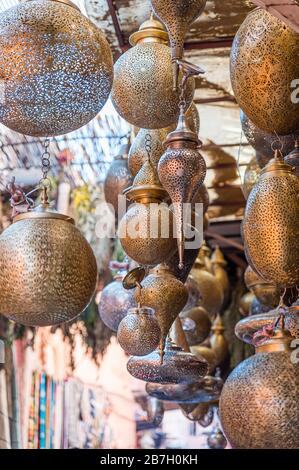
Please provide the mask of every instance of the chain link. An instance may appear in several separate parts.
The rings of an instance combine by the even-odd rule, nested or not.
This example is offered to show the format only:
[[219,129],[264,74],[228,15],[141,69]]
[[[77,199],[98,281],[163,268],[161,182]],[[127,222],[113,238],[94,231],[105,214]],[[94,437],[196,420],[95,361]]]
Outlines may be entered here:
[[40,184],[42,188],[46,187],[50,187],[51,185],[50,178],[49,180],[48,174],[51,167],[50,156],[49,149],[50,143],[50,139],[46,138],[43,145],[44,145],[44,151],[41,157],[41,163],[42,177],[40,181]]
[[147,153],[149,163],[150,162],[151,162],[152,143],[152,138],[151,134],[147,133],[145,137],[145,149]]

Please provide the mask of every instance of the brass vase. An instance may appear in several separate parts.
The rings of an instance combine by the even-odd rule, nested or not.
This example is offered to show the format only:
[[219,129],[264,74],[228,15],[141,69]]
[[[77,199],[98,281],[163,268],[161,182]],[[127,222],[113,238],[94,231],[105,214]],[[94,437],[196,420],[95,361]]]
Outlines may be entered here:
[[9,318],[23,325],[36,326],[43,326],[59,324],[73,319],[80,315],[90,303],[96,287],[97,275],[96,259],[91,248],[81,233],[74,225],[73,218],[51,211],[46,203],[29,212],[17,215],[12,224],[0,235],[0,280],[1,284],[0,297],[0,313]]
[[[158,129],[140,129],[129,151],[128,164],[131,175],[135,176],[141,168],[144,163],[147,159],[146,142],[147,135],[150,135],[151,139],[151,161],[155,168],[157,168],[160,158],[164,152],[164,148],[163,143],[166,139],[169,133],[175,130],[176,124],[166,128]],[[200,122],[199,113],[196,106],[193,102],[186,113],[186,117],[187,123],[191,130],[198,135]]]
[[182,282],[177,279],[169,269],[166,264],[161,264],[154,268],[149,274],[141,283],[141,289],[137,289],[135,295],[136,301],[143,305],[149,306],[155,310],[157,319],[161,330],[161,340],[160,347],[162,358],[166,338],[169,332],[171,326],[178,315],[186,303],[188,298],[188,293],[186,288]]
[[277,286],[270,283],[266,281],[262,278],[249,266],[248,266],[244,274],[244,278],[245,284],[248,289],[252,291],[261,304],[274,308],[278,305],[280,298],[280,290]]
[[185,237],[184,204],[191,203],[194,197],[204,180],[206,173],[206,165],[204,160],[198,150],[200,143],[196,134],[191,131],[187,126],[185,118],[181,108],[181,112],[178,125],[176,130],[168,135],[165,144],[167,148],[160,160],[158,166],[158,173],[161,183],[168,193],[174,206],[174,213],[176,221],[177,240],[179,255],[179,267],[183,270],[184,264],[184,243]]
[[117,333],[117,338],[120,345],[125,351],[127,354],[137,356],[144,356],[149,354],[157,348],[160,340],[160,328],[153,309],[146,307],[138,307],[129,310],[119,325]]
[[215,355],[216,361],[216,365],[218,366],[222,365],[229,355],[229,350],[227,341],[224,335],[225,329],[224,325],[221,318],[219,314],[218,314],[212,326],[212,334],[210,338],[210,345],[212,350]]
[[[158,129],[167,127],[177,122],[179,114],[179,92],[172,89],[172,68],[170,50],[168,43],[168,35],[160,22],[152,18],[141,25],[140,29],[130,37],[130,42],[133,47],[123,54],[117,61],[114,67],[114,79],[111,97],[117,112],[127,121],[136,127],[148,129]],[[190,79],[187,84],[186,95],[186,105],[185,112],[189,107],[193,99],[195,84],[194,79]]]
[[247,359],[237,366],[230,375],[224,385],[220,399],[220,419],[225,434],[233,448],[259,449],[297,449],[299,445],[298,421],[299,417],[299,364],[291,360],[291,353],[290,344],[292,337],[284,330],[277,328],[271,336],[256,348],[256,354]]
[[182,312],[180,315],[184,332],[189,346],[193,346],[202,343],[209,335],[212,326],[211,321],[207,312],[201,307],[195,307],[190,310]]
[[118,214],[118,197],[123,194],[123,191],[132,185],[132,178],[130,172],[128,168],[128,163],[127,146],[124,146],[121,150],[120,154],[115,157],[108,170],[104,183],[104,193],[106,202],[112,205],[116,214]]
[[205,265],[204,257],[202,252],[200,252],[198,257],[195,262],[196,263],[191,271],[191,276],[195,281],[198,287],[201,297],[198,306],[202,307],[207,311],[208,315],[212,318],[219,312],[223,303],[223,290],[221,285],[218,279],[208,271]]
[[108,43],[102,32],[70,1],[55,0],[35,0],[21,3],[0,14],[0,22],[0,81],[5,84],[5,99],[0,102],[0,122],[11,129],[22,134],[42,137],[65,134],[84,126],[99,113],[109,97],[113,79],[113,57]]
[[156,15],[166,26],[170,37],[171,55],[173,63],[174,75],[174,89],[176,89],[178,85],[178,69],[176,60],[183,58],[184,45],[185,37],[191,25],[202,13],[206,4],[206,0],[151,0],[152,7]]
[[296,139],[299,139],[299,131],[284,135],[277,136],[276,134],[266,132],[258,128],[245,114],[241,109],[240,118],[243,132],[248,142],[257,152],[257,161],[260,167],[263,168],[273,156],[273,148],[281,148],[282,155],[285,156],[289,154],[293,150]]
[[141,265],[148,265],[153,266],[170,258],[175,251],[176,245],[176,240],[173,234],[173,216],[167,205],[162,202],[168,199],[168,195],[161,185],[153,165],[147,160],[141,169],[134,179],[133,186],[126,190],[125,194],[129,200],[134,202],[119,223],[118,235],[123,248],[129,257]]
[[292,172],[292,168],[284,163],[276,151],[276,157],[269,162],[262,172],[258,182],[253,189],[248,199],[244,217],[242,229],[246,255],[249,263],[262,278],[281,287],[291,287],[299,284],[299,252],[298,247],[299,225],[299,180]]
[[292,167],[294,168],[296,176],[299,177],[299,138],[298,138],[295,143],[293,150],[285,156],[284,161]]
[[204,358],[198,359],[190,353],[185,352],[180,348],[168,341],[166,347],[164,359],[163,363],[161,363],[160,351],[157,350],[147,356],[141,358],[133,356],[128,360],[127,368],[130,374],[137,379],[148,382],[166,384],[186,384],[193,383],[201,377],[206,375],[208,369],[208,365]]
[[264,9],[258,8],[250,13],[240,27],[235,37],[231,52],[231,81],[235,97],[240,107],[257,127],[271,134],[286,135],[299,130],[298,104],[292,98],[291,83],[299,77],[299,61],[293,59],[299,54],[299,35],[294,30],[281,20]]

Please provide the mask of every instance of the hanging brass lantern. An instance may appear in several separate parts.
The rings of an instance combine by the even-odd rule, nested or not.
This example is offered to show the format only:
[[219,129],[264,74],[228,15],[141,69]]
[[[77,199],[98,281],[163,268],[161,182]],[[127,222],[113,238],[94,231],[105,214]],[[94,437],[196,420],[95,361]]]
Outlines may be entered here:
[[195,264],[191,272],[191,276],[195,281],[198,287],[201,297],[198,305],[204,308],[207,312],[211,318],[220,311],[221,307],[223,303],[223,290],[219,280],[206,269],[203,253],[201,251],[198,257],[195,262]]
[[278,305],[280,298],[280,289],[276,286],[266,281],[262,278],[249,266],[248,266],[244,274],[244,278],[245,284],[248,289],[252,291],[261,304],[274,308]]
[[208,363],[209,365],[209,373],[211,373],[215,370],[217,365],[217,361],[215,353],[211,348],[211,347],[205,344],[198,344],[200,345],[191,346],[190,349],[192,353],[193,354],[197,357],[204,357]]
[[126,268],[128,267],[124,264],[114,278],[114,281],[108,284],[102,291],[98,308],[99,314],[101,319],[108,328],[115,332],[117,332],[119,324],[123,318],[128,314],[128,310],[137,306],[133,292],[127,290],[123,287],[122,282],[127,273]]
[[212,267],[212,271],[217,280],[219,281],[222,287],[224,296],[222,308],[225,308],[228,304],[230,292],[230,284],[228,275],[225,269],[227,263],[222,252],[217,245],[212,255],[211,261]]
[[202,13],[206,4],[206,0],[151,0],[152,6],[156,15],[166,26],[170,37],[171,55],[173,63],[174,75],[174,89],[178,88],[178,72],[177,59],[182,59],[183,55],[185,37],[191,25]]
[[290,134],[282,135],[270,134],[258,128],[245,114],[241,109],[240,118],[243,132],[248,142],[257,152],[257,161],[260,167],[263,168],[273,156],[273,148],[281,148],[282,155],[285,156],[289,154],[293,150],[296,139],[299,139],[299,130]]
[[132,185],[132,178],[128,168],[128,164],[127,145],[121,148],[119,155],[115,157],[108,170],[104,183],[104,193],[106,202],[112,205],[116,215],[118,212],[118,197],[123,194],[123,191]]
[[95,257],[91,248],[81,233],[74,225],[73,219],[49,209],[46,203],[33,210],[15,217],[13,223],[0,235],[0,313],[9,318],[24,325],[37,326],[53,325],[72,320],[82,313],[91,301],[95,290],[97,278],[97,269]]
[[197,149],[201,144],[196,134],[191,131],[187,126],[185,118],[181,107],[181,112],[177,129],[173,132],[169,134],[165,143],[167,149],[161,158],[158,165],[158,172],[161,183],[168,193],[174,205],[174,211],[176,222],[177,239],[179,255],[179,266],[182,270],[184,266],[184,241],[185,237],[184,216],[184,204],[191,203],[194,197],[204,180],[206,173],[206,165],[203,158]]
[[[152,145],[151,156],[151,161],[155,168],[157,168],[160,158],[164,152],[164,148],[163,143],[166,139],[169,133],[175,130],[176,124],[167,128],[157,129],[140,129],[130,149],[129,154],[128,163],[130,172],[134,177],[141,168],[144,163],[147,159],[146,144],[147,134],[151,136]],[[199,113],[196,106],[193,102],[186,113],[186,117],[187,123],[191,130],[198,135],[200,123]]]
[[[116,110],[126,121],[139,128],[154,129],[164,128],[177,122],[179,111],[179,92],[172,89],[172,68],[170,50],[168,46],[168,35],[160,22],[152,18],[141,25],[140,29],[130,37],[130,42],[133,47],[123,54],[116,63],[114,69],[115,74],[111,97]],[[189,79],[186,90],[186,101],[185,112],[190,105],[193,99],[195,85],[194,80]]]
[[124,192],[128,199],[134,202],[119,223],[118,235],[123,248],[129,257],[141,265],[150,265],[152,266],[169,259],[175,250],[176,244],[176,240],[173,234],[173,216],[167,205],[161,202],[168,199],[168,193],[162,188],[155,170],[150,161],[146,161],[141,169],[134,179],[133,186]]
[[[183,329],[185,332],[186,338],[189,346],[193,346],[201,343],[207,338],[211,330],[212,324],[207,312],[201,307],[195,307],[190,310],[182,312],[180,316],[182,323]],[[188,321],[191,320],[194,325],[194,328],[188,328]]]
[[242,228],[244,241],[246,246],[246,257],[251,265],[260,276],[271,283],[283,287],[291,287],[299,284],[299,252],[298,247],[299,225],[299,180],[292,172],[292,168],[284,163],[276,150],[276,155],[262,171],[259,181],[253,189],[248,199]]
[[146,385],[146,392],[151,396],[163,401],[169,401],[179,403],[188,404],[207,403],[219,399],[221,391],[223,386],[223,382],[221,378],[209,376],[206,376],[191,384],[170,384],[148,383]]
[[296,140],[294,149],[288,154],[286,156],[284,159],[285,163],[286,163],[295,169],[295,173],[298,178],[299,176],[299,139],[297,140]]
[[224,335],[225,328],[221,318],[219,314],[218,314],[213,324],[212,329],[213,334],[211,335],[210,342],[211,348],[216,358],[216,366],[221,365],[227,358],[229,354],[228,344],[226,339]]
[[117,333],[117,338],[120,345],[128,355],[143,356],[148,355],[156,349],[159,343],[161,334],[158,322],[155,316],[153,309],[146,307],[137,307],[129,310],[119,325]]
[[240,107],[256,126],[269,133],[283,135],[289,134],[298,130],[299,126],[298,106],[292,98],[292,90],[291,85],[299,76],[299,61],[293,59],[299,55],[299,34],[281,20],[266,10],[258,7],[250,13],[240,27],[235,37],[231,52],[231,81],[235,97]]
[[252,449],[256,448],[267,449],[297,449],[299,445],[299,432],[298,428],[299,412],[299,364],[292,362],[290,345],[292,338],[287,331],[277,327],[273,333],[260,342],[256,349],[256,354],[247,359],[237,366],[230,375],[224,385],[220,399],[220,419],[225,434],[233,448],[241,448]]
[[258,163],[257,158],[256,156],[253,156],[247,165],[245,171],[242,186],[243,193],[246,200],[247,200],[254,186],[258,181],[261,171],[260,167]]
[[157,319],[161,330],[161,339],[160,348],[162,358],[166,338],[169,332],[171,326],[176,318],[187,302],[188,296],[188,291],[181,281],[176,278],[165,263],[154,268],[146,278],[141,283],[141,289],[136,290],[135,297],[136,301],[143,305],[149,306],[155,310]]
[[166,344],[165,354],[163,363],[161,363],[160,351],[157,350],[147,356],[141,358],[133,356],[130,358],[127,364],[127,368],[130,374],[137,379],[149,382],[165,384],[185,384],[192,383],[206,375],[208,369],[208,365],[205,359],[197,359],[193,354],[182,351],[183,350],[169,341]]
[[33,136],[49,136],[65,134],[84,126],[99,113],[109,97],[113,79],[113,59],[109,45],[103,34],[71,1],[55,0],[33,0],[15,6],[0,14],[0,81],[5,84],[5,99],[0,102],[0,122],[14,131]]

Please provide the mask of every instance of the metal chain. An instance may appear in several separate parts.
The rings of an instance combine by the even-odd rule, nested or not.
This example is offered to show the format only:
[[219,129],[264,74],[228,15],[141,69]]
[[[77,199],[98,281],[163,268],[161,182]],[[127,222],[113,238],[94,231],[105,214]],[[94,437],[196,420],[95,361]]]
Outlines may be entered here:
[[147,133],[145,137],[145,149],[147,153],[148,158],[148,162],[151,163],[151,159],[152,145],[152,137],[150,133]]
[[44,204],[48,204],[48,191],[51,187],[51,182],[48,176],[48,173],[51,167],[49,148],[50,143],[50,139],[46,138],[43,145],[44,145],[44,151],[41,158],[41,165],[42,175],[43,175],[39,183],[42,190],[42,196],[41,194],[42,203]]

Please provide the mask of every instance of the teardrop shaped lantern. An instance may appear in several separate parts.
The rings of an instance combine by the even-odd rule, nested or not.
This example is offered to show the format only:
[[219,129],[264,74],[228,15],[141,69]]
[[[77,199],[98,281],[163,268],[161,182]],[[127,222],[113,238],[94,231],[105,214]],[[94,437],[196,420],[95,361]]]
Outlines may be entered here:
[[[152,144],[151,157],[151,162],[156,169],[160,158],[164,152],[164,147],[163,143],[166,139],[168,134],[176,129],[176,123],[175,125],[160,129],[140,129],[135,139],[134,140],[129,152],[128,163],[129,169],[132,176],[136,176],[138,172],[147,159],[146,144],[147,135],[150,135]],[[186,113],[186,117],[187,123],[191,130],[197,134],[199,133],[200,120],[199,113],[196,105],[193,102]]]
[[248,142],[257,152],[257,161],[260,167],[263,168],[273,156],[273,148],[280,148],[284,157],[290,153],[294,148],[296,139],[299,139],[299,129],[295,132],[285,135],[277,135],[273,132],[272,134],[259,129],[247,116],[241,109],[240,118],[243,132]]
[[233,42],[231,53],[231,81],[235,97],[240,107],[257,127],[269,133],[283,135],[298,131],[299,125],[298,105],[293,98],[292,83],[299,78],[299,61],[293,59],[299,55],[299,34],[281,20],[265,9],[257,8],[250,13],[240,27]]
[[96,287],[97,275],[96,259],[91,248],[81,233],[74,225],[73,219],[51,210],[46,203],[33,210],[15,217],[13,223],[0,235],[0,313],[9,318],[24,325],[37,326],[53,325],[72,320],[82,313],[91,301]]
[[184,266],[184,241],[185,237],[184,210],[184,204],[191,203],[195,195],[205,178],[206,172],[206,165],[203,158],[197,149],[201,144],[196,134],[191,131],[187,126],[185,117],[181,108],[181,112],[178,125],[176,130],[169,134],[165,143],[167,149],[159,161],[158,170],[159,178],[163,186],[168,193],[174,206],[174,211],[176,222],[177,239],[179,254],[179,266],[182,270]]
[[84,126],[99,113],[109,97],[113,79],[113,59],[109,45],[103,34],[71,1],[55,0],[32,0],[15,6],[0,14],[0,80],[5,84],[4,91],[5,99],[0,102],[0,122],[11,129],[20,133],[33,136],[49,136],[65,134]]
[[128,264],[123,264],[114,278],[114,281],[108,284],[102,291],[98,308],[99,314],[101,319],[107,327],[116,332],[121,321],[127,314],[129,309],[137,307],[133,292],[125,289],[123,286],[122,282],[127,272]]
[[296,176],[299,177],[299,138],[297,139],[295,143],[294,149],[288,154],[286,156],[284,159],[285,163],[289,164],[290,166],[294,168]]
[[242,228],[244,241],[246,246],[246,255],[250,264],[261,277],[273,284],[283,287],[291,287],[299,284],[299,252],[298,247],[299,225],[299,180],[292,172],[292,168],[286,164],[276,150],[276,155],[262,171],[258,182],[253,189],[248,199]]
[[160,342],[161,358],[163,355],[165,341],[171,326],[176,318],[187,302],[188,296],[187,290],[183,283],[177,279],[165,264],[161,264],[154,268],[146,278],[141,283],[141,289],[136,291],[135,295],[136,301],[143,305],[149,306],[155,310],[157,319],[161,330],[161,344]]
[[108,170],[104,183],[104,193],[106,202],[112,205],[116,214],[118,213],[118,197],[123,194],[123,191],[132,185],[132,177],[128,168],[128,163],[127,144],[120,149],[120,153],[115,157]]
[[156,172],[150,161],[146,161],[134,180],[132,187],[125,191],[127,198],[133,202],[119,224],[118,235],[123,248],[130,258],[142,265],[148,265],[153,266],[170,258],[175,251],[176,241],[173,235],[173,216],[167,205],[162,202],[168,199],[168,194],[162,187],[160,183]]
[[197,359],[193,354],[182,351],[182,349],[169,341],[167,341],[164,359],[163,363],[161,364],[160,350],[157,350],[147,356],[141,358],[133,356],[130,358],[127,364],[127,369],[132,376],[142,381],[164,384],[186,384],[195,382],[197,379],[206,375],[208,369],[208,365],[205,359]]
[[156,15],[166,26],[170,37],[171,55],[173,63],[174,75],[174,88],[178,88],[178,72],[177,59],[182,59],[183,55],[185,37],[191,25],[202,13],[206,4],[206,0],[151,0],[152,7]]
[[160,328],[153,309],[146,307],[137,307],[139,308],[130,309],[119,325],[117,333],[117,338],[120,345],[128,355],[143,356],[148,355],[156,349],[160,340]]
[[[130,42],[133,47],[124,53],[117,61],[114,68],[114,80],[111,97],[116,110],[126,121],[139,128],[154,129],[164,128],[177,122],[179,111],[179,92],[172,89],[172,68],[170,50],[168,46],[168,35],[160,22],[152,18],[141,25],[140,29],[130,37]],[[195,85],[194,80],[190,79],[187,86],[185,112],[190,105],[193,99]]]
[[260,449],[297,449],[299,445],[298,418],[299,406],[299,365],[297,361],[292,361],[292,350],[290,346],[292,338],[287,331],[277,327],[256,346],[256,354],[242,362],[231,373],[224,385],[220,399],[220,419],[225,434],[233,448]]

